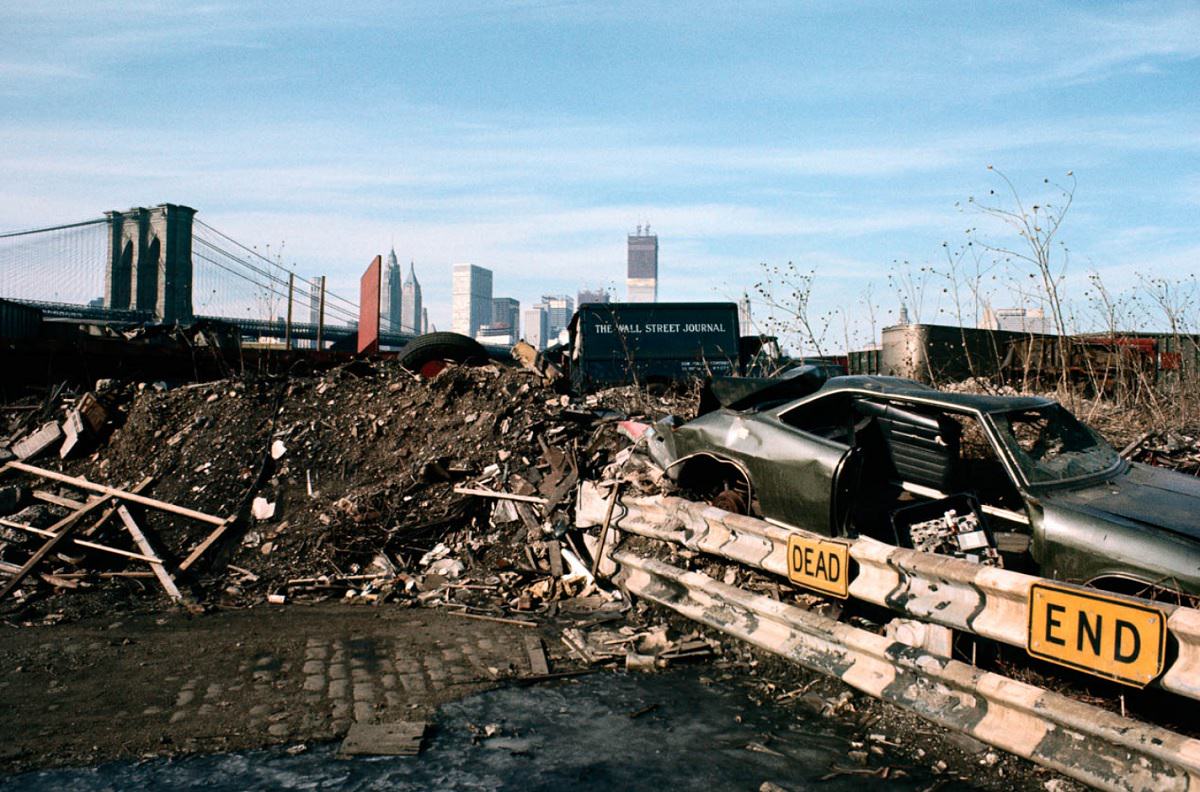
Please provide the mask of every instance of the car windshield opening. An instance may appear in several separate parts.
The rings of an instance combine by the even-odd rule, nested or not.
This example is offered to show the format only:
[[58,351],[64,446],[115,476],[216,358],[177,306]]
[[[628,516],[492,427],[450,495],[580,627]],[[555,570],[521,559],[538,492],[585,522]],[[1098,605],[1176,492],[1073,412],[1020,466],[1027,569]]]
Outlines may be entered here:
[[1119,460],[1117,452],[1093,431],[1059,404],[1044,407],[995,413],[993,417],[1003,441],[1012,453],[1027,480],[1031,483],[1050,483],[1099,474],[1111,469]]

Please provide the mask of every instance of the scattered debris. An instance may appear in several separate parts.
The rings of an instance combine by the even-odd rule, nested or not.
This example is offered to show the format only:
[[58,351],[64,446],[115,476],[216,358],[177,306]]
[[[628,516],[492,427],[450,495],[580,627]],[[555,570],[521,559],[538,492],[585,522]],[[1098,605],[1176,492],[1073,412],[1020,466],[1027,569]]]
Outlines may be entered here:
[[35,459],[63,439],[63,433],[57,421],[49,421],[13,445],[12,451],[19,460],[30,460]]
[[414,756],[419,754],[428,725],[424,722],[403,722],[383,724],[369,724],[357,722],[351,725],[338,752],[339,757],[362,756]]

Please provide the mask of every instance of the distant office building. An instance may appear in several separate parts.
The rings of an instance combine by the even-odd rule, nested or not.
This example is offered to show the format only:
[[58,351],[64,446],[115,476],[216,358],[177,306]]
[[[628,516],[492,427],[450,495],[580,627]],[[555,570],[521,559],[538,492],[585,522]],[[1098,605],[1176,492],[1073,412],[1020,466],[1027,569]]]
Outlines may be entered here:
[[515,334],[509,326],[490,323],[480,327],[474,338],[482,344],[488,344],[498,346],[511,346],[516,343],[517,338]]
[[609,303],[611,300],[610,295],[607,289],[601,288],[599,289],[585,289],[578,291],[576,299],[576,305],[579,306],[590,303]]
[[492,312],[492,296],[493,274],[490,270],[467,263],[453,265],[452,284],[452,331],[474,338],[480,327],[491,322]]
[[753,322],[750,299],[745,290],[738,302],[738,316],[741,335],[752,335],[756,332],[753,328]]
[[[309,323],[315,327],[322,323],[321,309],[322,297],[324,289],[325,276],[316,276],[310,280],[310,292],[309,299],[310,303],[309,318]],[[316,349],[316,343],[315,338],[311,340],[304,340],[302,348]]]
[[390,252],[381,273],[380,310],[381,328],[389,332],[400,332],[402,328],[401,317],[401,274],[394,248]]
[[627,236],[627,302],[657,302],[658,261],[658,236],[650,234],[650,225],[645,226],[645,230],[639,225],[635,234]]
[[428,316],[428,312],[426,308],[422,308],[421,315],[422,313],[421,332],[424,333],[430,333],[430,328]]
[[324,289],[324,284],[325,276],[316,276],[310,280],[310,309],[309,320],[311,324],[317,325],[320,320],[322,294]]
[[544,295],[541,304],[547,313],[548,331],[546,343],[550,343],[558,336],[559,332],[568,326],[574,312],[574,300],[568,295]]
[[492,312],[491,325],[509,328],[514,339],[519,337],[520,305],[518,300],[506,297],[492,299]]
[[979,324],[980,328],[985,329],[1038,334],[1051,334],[1055,333],[1053,324],[1042,309],[1016,308],[1003,308],[995,309],[987,308]]
[[410,269],[400,288],[400,327],[402,332],[417,334],[423,332],[422,325],[423,312],[421,287],[416,277],[414,264],[410,260]]
[[523,312],[523,339],[532,346],[540,351],[546,349],[549,334],[548,313],[543,306],[539,304],[528,309]]

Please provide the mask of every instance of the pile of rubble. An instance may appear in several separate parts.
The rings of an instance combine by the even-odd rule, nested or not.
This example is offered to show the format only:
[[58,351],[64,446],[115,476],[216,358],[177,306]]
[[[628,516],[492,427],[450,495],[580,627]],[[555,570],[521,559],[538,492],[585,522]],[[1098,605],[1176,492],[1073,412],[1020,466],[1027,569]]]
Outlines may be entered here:
[[1192,430],[1183,431],[1153,431],[1144,433],[1129,444],[1123,451],[1123,455],[1134,461],[1172,469],[1195,476],[1200,476],[1200,431]]
[[[235,605],[330,598],[439,604],[500,619],[550,611],[553,603],[596,596],[585,552],[574,533],[571,511],[577,480],[595,476],[627,442],[617,428],[634,403],[651,417],[694,410],[690,392],[653,397],[621,388],[581,398],[560,394],[533,371],[508,367],[452,367],[427,382],[394,365],[356,362],[315,376],[227,380],[171,388],[128,385],[54,404],[86,419],[90,401],[105,405],[104,423],[87,429],[88,456],[54,453],[53,443],[27,457],[54,473],[96,482],[213,518],[208,522],[123,500],[152,551],[134,545],[117,518],[85,541],[102,542],[115,552],[54,550],[13,594],[35,613],[87,613],[113,608],[115,598],[154,603],[153,557],[195,602]],[[68,480],[32,481],[19,470],[5,473],[9,502],[0,501],[0,518],[23,527],[4,534],[0,557],[8,570],[24,565],[55,525],[105,493],[83,491]],[[75,597],[56,597],[68,579]],[[78,597],[88,587],[109,596]],[[35,418],[13,434],[34,428]]]

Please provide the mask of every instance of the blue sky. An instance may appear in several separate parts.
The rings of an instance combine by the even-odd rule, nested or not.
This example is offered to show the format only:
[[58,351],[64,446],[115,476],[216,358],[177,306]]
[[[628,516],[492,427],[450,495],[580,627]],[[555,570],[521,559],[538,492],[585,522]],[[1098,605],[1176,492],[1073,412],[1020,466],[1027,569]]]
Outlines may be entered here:
[[[736,295],[760,279],[760,265],[793,262],[814,272],[813,313],[842,309],[855,342],[866,339],[864,295],[869,291],[883,325],[899,301],[887,284],[896,260],[931,263],[981,220],[955,206],[998,185],[987,165],[1003,169],[1031,201],[1042,200],[1042,177],[1077,178],[1076,201],[1062,234],[1072,249],[1069,277],[1076,288],[1095,269],[1115,291],[1135,286],[1137,274],[1192,275],[1200,268],[1200,6],[1194,2],[1129,4],[855,2],[601,3],[532,0],[528,2],[350,3],[5,3],[0,16],[0,230],[94,217],[103,210],[170,201],[195,206],[207,222],[246,243],[278,249],[305,274],[327,273],[338,290],[354,295],[359,271],[394,241],[399,258],[415,260],[435,324],[448,325],[450,265],[466,260],[495,270],[496,293],[529,302],[545,292],[624,283],[624,234],[649,221],[660,236],[660,294],[668,299],[714,299]],[[929,286],[922,319],[937,318],[939,288]]]

